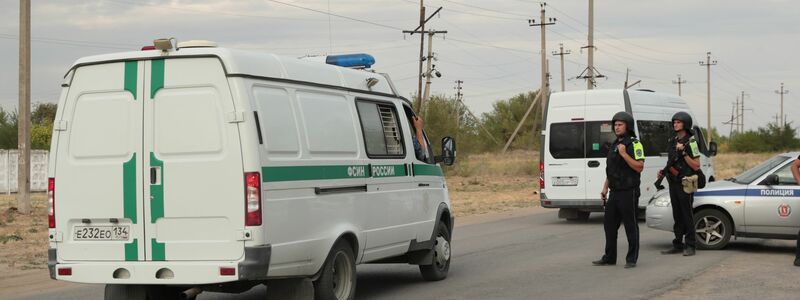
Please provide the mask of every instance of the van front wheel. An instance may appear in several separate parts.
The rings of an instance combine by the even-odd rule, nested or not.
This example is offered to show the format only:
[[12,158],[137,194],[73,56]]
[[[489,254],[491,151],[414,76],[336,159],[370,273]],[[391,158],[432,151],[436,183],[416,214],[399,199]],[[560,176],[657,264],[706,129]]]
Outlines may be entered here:
[[451,260],[451,234],[444,222],[440,222],[437,226],[437,233],[434,241],[433,256],[433,263],[429,265],[420,265],[419,267],[421,274],[425,280],[432,281],[437,281],[445,279],[447,277]]
[[105,287],[105,292],[104,299],[109,300],[144,300],[148,299],[147,294],[147,290],[146,286],[138,285],[112,284],[107,284]]
[[313,283],[314,287],[314,295],[316,300],[349,300],[354,299],[356,284],[356,274],[355,259],[352,249],[345,241],[340,240],[333,247],[323,267],[320,277]]

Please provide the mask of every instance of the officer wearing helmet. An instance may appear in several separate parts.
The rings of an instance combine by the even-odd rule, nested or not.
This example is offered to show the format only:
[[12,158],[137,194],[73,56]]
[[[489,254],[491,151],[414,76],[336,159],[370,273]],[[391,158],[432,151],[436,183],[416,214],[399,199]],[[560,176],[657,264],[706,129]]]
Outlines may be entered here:
[[639,233],[636,213],[637,213],[640,179],[640,174],[644,167],[644,160],[645,156],[642,144],[636,139],[634,129],[634,118],[628,113],[623,111],[614,115],[612,121],[615,134],[617,138],[609,149],[606,162],[606,179],[600,195],[605,204],[604,227],[606,239],[605,252],[601,259],[593,262],[594,265],[616,265],[617,239],[620,223],[624,224],[628,245],[625,268],[632,268],[636,266],[639,250]]
[[675,238],[671,249],[662,251],[661,254],[676,254],[681,253],[685,256],[695,256],[696,235],[693,216],[693,195],[685,192],[682,185],[683,178],[695,174],[700,167],[698,146],[691,130],[692,126],[692,118],[687,112],[676,112],[672,118],[673,128],[675,135],[668,141],[668,160],[666,168],[657,173],[659,178],[666,176],[669,186],[669,191],[673,213]]

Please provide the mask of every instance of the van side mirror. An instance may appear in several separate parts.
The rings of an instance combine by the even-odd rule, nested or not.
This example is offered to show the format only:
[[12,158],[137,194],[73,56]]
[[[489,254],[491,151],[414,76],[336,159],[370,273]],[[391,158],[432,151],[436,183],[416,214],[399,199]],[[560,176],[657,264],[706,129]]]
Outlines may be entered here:
[[768,186],[779,185],[779,176],[776,174],[770,174],[759,184],[762,185],[766,185]]
[[717,155],[717,146],[716,142],[711,141],[709,145],[709,155],[712,156],[712,157]]
[[435,161],[444,163],[446,165],[451,166],[455,162],[456,154],[456,147],[455,140],[451,137],[447,136],[447,137],[442,138],[441,142],[442,144],[441,156],[435,157]]

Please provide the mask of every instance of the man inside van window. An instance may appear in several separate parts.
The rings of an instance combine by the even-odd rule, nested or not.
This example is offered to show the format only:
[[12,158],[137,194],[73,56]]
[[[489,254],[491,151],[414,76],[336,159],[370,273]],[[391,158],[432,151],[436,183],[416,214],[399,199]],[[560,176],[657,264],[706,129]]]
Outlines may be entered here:
[[424,123],[422,119],[416,116],[412,116],[412,124],[414,131],[415,137],[412,139],[416,158],[421,161],[426,162],[428,161],[428,152],[427,145],[423,132],[423,125]]

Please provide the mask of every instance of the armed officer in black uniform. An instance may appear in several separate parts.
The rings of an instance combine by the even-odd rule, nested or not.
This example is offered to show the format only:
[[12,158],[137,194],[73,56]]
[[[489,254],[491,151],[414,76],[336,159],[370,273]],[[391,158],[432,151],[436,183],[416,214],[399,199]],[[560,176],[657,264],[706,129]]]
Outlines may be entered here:
[[615,265],[617,253],[617,239],[620,223],[624,223],[625,230],[628,242],[628,249],[625,268],[635,268],[638,259],[639,245],[639,233],[636,212],[637,214],[640,180],[640,175],[644,166],[644,152],[642,144],[635,138],[633,117],[628,112],[619,112],[613,116],[612,121],[615,134],[618,138],[609,149],[606,162],[606,179],[600,195],[605,204],[604,229],[606,238],[605,253],[600,260],[594,261],[593,265]]
[[678,112],[672,117],[673,129],[676,135],[669,140],[667,168],[658,172],[659,179],[665,175],[668,181],[671,204],[673,212],[675,238],[671,249],[662,251],[661,254],[676,254],[682,252],[684,256],[695,256],[696,234],[693,216],[693,194],[688,194],[684,191],[682,182],[683,178],[694,174],[700,167],[698,147],[691,130],[692,126],[692,118],[687,112]]

